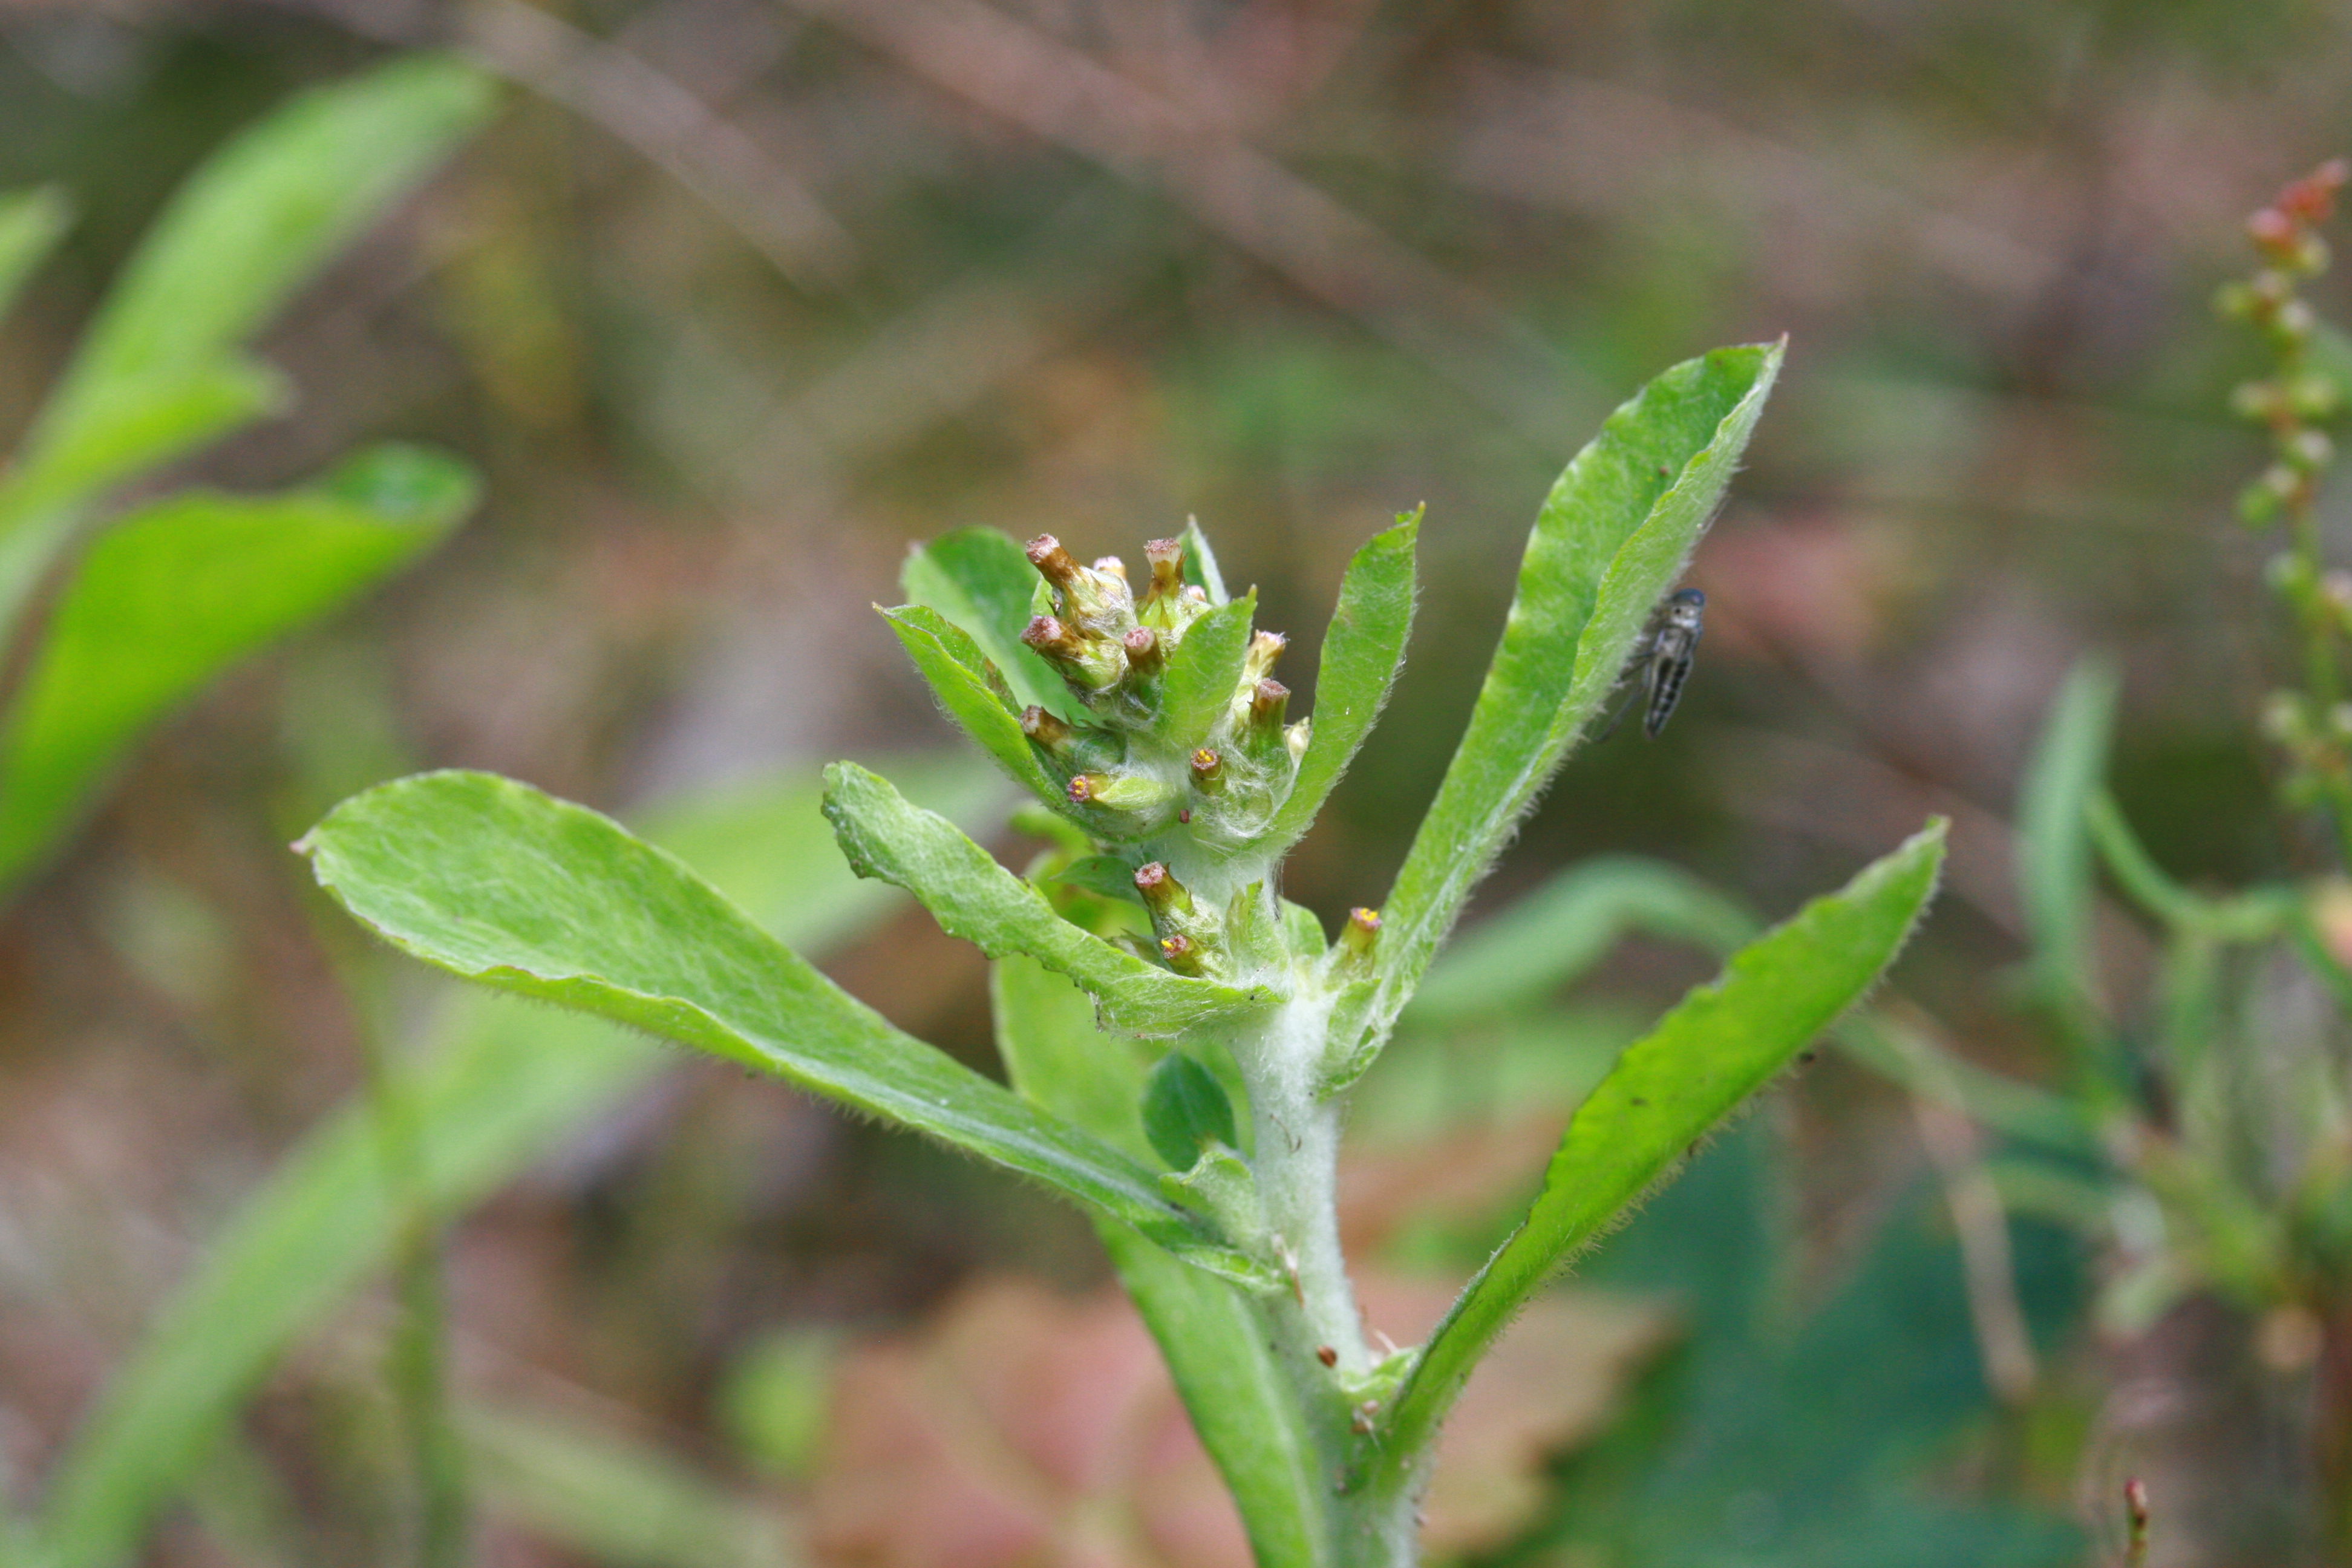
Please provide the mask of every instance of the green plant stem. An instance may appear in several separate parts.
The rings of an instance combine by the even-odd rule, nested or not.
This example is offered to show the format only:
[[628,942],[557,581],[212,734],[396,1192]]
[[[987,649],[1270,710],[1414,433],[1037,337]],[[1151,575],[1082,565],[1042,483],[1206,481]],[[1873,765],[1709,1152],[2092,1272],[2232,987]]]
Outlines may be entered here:
[[1334,1486],[1328,1495],[1335,1568],[1410,1568],[1418,1562],[1416,1500],[1429,1467],[1426,1455],[1387,1486],[1349,1487],[1343,1479],[1360,1469],[1359,1405],[1380,1399],[1376,1369],[1346,1267],[1338,1227],[1336,1174],[1345,1096],[1318,1100],[1319,1068],[1326,1056],[1334,997],[1318,980],[1307,980],[1284,1006],[1238,1042],[1235,1053],[1248,1088],[1254,1135],[1254,1172],[1269,1229],[1292,1288],[1262,1304],[1272,1343],[1287,1373]]
[[2284,889],[2263,889],[2225,900],[2212,900],[2189,890],[2160,868],[2137,837],[2111,795],[2102,789],[2092,795],[2084,810],[2091,839],[2120,888],[2143,911],[2173,931],[2222,942],[2248,944],[2270,941],[2294,923],[2294,895]]
[[393,1261],[398,1318],[385,1362],[415,1490],[414,1559],[419,1568],[460,1568],[470,1560],[470,1509],[462,1442],[450,1408],[446,1352],[448,1326],[438,1215],[424,1159],[421,1119],[404,1076],[371,1019],[362,1016],[359,1026],[368,1100],[386,1185],[402,1217]]

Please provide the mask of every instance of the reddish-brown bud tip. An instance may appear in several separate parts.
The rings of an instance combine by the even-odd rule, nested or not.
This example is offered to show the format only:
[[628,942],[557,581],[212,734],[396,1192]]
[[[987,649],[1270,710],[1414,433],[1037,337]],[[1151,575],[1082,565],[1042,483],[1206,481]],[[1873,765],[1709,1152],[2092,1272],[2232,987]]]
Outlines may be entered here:
[[1318,1347],[1316,1353],[1318,1361],[1327,1368],[1336,1367],[1339,1353],[1334,1347],[1327,1345]]
[[1073,658],[1081,651],[1076,632],[1055,616],[1042,614],[1033,618],[1021,633],[1021,641],[1042,654],[1056,655]]
[[1140,673],[1149,673],[1157,669],[1162,662],[1160,638],[1151,627],[1138,626],[1123,634],[1121,640],[1129,668]]
[[1134,885],[1148,905],[1157,913],[1172,910],[1190,912],[1193,902],[1189,892],[1162,862],[1150,862],[1139,868],[1134,874]]
[[1069,780],[1066,788],[1067,796],[1073,805],[1086,805],[1097,799],[1111,783],[1108,775],[1097,773],[1078,773]]
[[1179,931],[1160,939],[1159,945],[1162,955],[1171,967],[1186,973],[1197,973],[1200,968],[1200,954],[1197,945],[1188,937]]
[[1253,690],[1249,709],[1250,721],[1253,725],[1265,730],[1282,725],[1289,694],[1287,688],[1279,681],[1268,679],[1260,680]]
[[1025,736],[1034,742],[1049,750],[1058,750],[1070,740],[1074,733],[1071,727],[1056,716],[1035,705],[1032,705],[1024,709],[1019,717],[1020,725]]
[[1156,539],[1146,542],[1145,553],[1151,575],[1147,595],[1153,600],[1180,595],[1183,587],[1181,577],[1182,548],[1181,541],[1174,539]]
[[1041,534],[1028,542],[1024,552],[1031,563],[1049,581],[1058,586],[1066,586],[1080,571],[1079,564],[1053,535]]
[[1223,788],[1225,772],[1223,757],[1213,749],[1203,747],[1195,751],[1191,757],[1189,766],[1190,776],[1194,786],[1204,793],[1215,793]]
[[2335,197],[2352,175],[2352,164],[2338,157],[2322,164],[2309,174],[2285,186],[2273,205],[2291,219],[2305,225],[2316,225],[2331,216]]

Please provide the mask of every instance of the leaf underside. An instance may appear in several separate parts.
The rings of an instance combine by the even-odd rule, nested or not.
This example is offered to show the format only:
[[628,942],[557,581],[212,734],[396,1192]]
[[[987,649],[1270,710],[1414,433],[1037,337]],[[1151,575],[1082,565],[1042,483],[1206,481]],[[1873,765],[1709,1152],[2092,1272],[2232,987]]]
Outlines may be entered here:
[[394,782],[343,802],[302,841],[320,883],[359,920],[406,952],[471,980],[601,1016],[763,1069],[859,1111],[877,1115],[1052,1186],[1202,1267],[1255,1282],[1264,1271],[1159,1196],[1143,1167],[888,1024],[771,937],[681,864],[598,814],[494,775],[442,772]]

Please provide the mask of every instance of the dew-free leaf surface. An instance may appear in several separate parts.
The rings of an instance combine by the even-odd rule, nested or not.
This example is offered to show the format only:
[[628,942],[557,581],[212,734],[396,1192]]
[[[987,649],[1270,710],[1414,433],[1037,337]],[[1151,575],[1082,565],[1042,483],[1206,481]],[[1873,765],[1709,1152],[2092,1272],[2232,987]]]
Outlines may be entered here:
[[1424,1347],[1396,1400],[1386,1439],[1397,1452],[1412,1453],[1434,1426],[1484,1351],[1523,1302],[1567,1259],[1601,1235],[1622,1211],[1684,1160],[1687,1152],[1863,995],[1898,953],[1933,892],[1943,856],[1945,828],[1940,820],[1734,955],[1720,978],[1692,992],[1646,1036],[1628,1047],[1575,1113],[1526,1220],[1472,1280]]
[[1076,718],[1081,708],[1061,678],[1044,658],[1018,639],[1030,618],[1033,597],[1041,579],[1020,545],[995,529],[973,527],[953,531],[912,549],[901,570],[901,585],[911,604],[927,607],[966,633],[1002,675],[1017,703],[1038,705],[1066,719]]
[[1719,502],[1778,373],[1782,351],[1775,344],[1721,349],[1666,371],[1608,418],[1601,434],[1569,464],[1539,511],[1524,555],[1507,622],[1465,734],[1381,911],[1381,990],[1365,1033],[1374,1045],[1408,998],[1468,895],[1589,721],[1605,702],[1656,603],[1671,589]]
[[1364,543],[1351,559],[1342,581],[1338,603],[1319,651],[1308,746],[1300,763],[1291,793],[1276,816],[1267,847],[1279,853],[1305,834],[1373,725],[1402,663],[1412,619],[1417,539],[1423,513],[1418,509]]
[[978,945],[992,957],[1024,954],[1075,980],[1096,999],[1113,1027],[1161,1036],[1270,1005],[1275,998],[1260,988],[1243,989],[1180,975],[1133,955],[1061,917],[1034,886],[1011,873],[952,824],[906,801],[885,779],[852,763],[839,763],[826,768],[826,811],[845,858],[859,874],[881,879],[912,892],[948,933]]
[[0,723],[0,888],[31,869],[69,826],[102,776],[152,722],[240,658],[344,603],[436,543],[472,507],[477,489],[469,470],[447,459],[407,448],[387,447],[352,458],[313,488],[261,499],[189,490],[142,510],[111,528],[94,544],[54,610],[16,700]]
[[319,882],[359,921],[406,952],[472,981],[602,1016],[732,1059],[1045,1183],[1097,1213],[1118,1219],[1200,1266],[1255,1279],[1260,1268],[1160,1196],[1141,1166],[898,1028],[831,983],[678,862],[599,814],[495,775],[450,771],[394,782],[345,801],[302,840]]
[[[130,1557],[156,1510],[191,1479],[213,1436],[284,1351],[383,1263],[406,1212],[388,1178],[373,1107],[361,1101],[325,1118],[272,1173],[206,1248],[194,1272],[158,1312],[52,1469],[39,1537],[58,1568],[100,1568]],[[404,1090],[415,1110],[425,1183],[441,1213],[461,1214],[572,1129],[591,1121],[665,1067],[667,1053],[625,1029],[487,990],[455,989]],[[900,896],[879,884],[855,879],[833,850],[816,779],[797,774],[749,782],[653,811],[648,833],[695,863],[778,939],[819,952],[872,928]],[[919,797],[967,819],[1001,797],[1003,786],[959,759],[907,758],[893,770],[919,784]]]

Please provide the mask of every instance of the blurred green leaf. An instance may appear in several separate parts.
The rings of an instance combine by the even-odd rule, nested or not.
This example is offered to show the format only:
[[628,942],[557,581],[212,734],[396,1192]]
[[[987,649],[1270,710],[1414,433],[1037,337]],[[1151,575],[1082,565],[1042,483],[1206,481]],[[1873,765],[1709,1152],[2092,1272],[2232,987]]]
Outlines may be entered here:
[[0,736],[0,888],[22,877],[53,847],[100,778],[146,727],[234,662],[345,601],[436,542],[471,508],[477,491],[469,471],[444,458],[387,447],[352,458],[313,488],[272,498],[239,498],[206,491],[187,491],[131,515],[95,543],[57,606]]
[[1181,1050],[1171,1050],[1146,1078],[1142,1111],[1144,1129],[1154,1151],[1177,1173],[1189,1171],[1211,1144],[1239,1148],[1234,1109],[1222,1085],[1203,1066]]
[[734,1445],[753,1468],[773,1479],[803,1480],[815,1472],[829,1423],[832,1387],[842,1348],[842,1331],[826,1327],[791,1327],[768,1333],[731,1362],[719,1385],[717,1399],[719,1414]]
[[[1098,1219],[1096,1227],[1124,1286],[1159,1345],[1197,1434],[1224,1479],[1241,1514],[1257,1568],[1329,1568],[1337,1555],[1325,1532],[1322,1501],[1328,1485],[1286,1376],[1272,1351],[1264,1318],[1242,1290],[1183,1264],[1127,1226]],[[1091,1003],[1075,985],[1026,959],[1013,958],[992,966],[992,990],[999,1048],[1015,1089],[1047,1110],[1140,1158],[1148,1148],[1139,1111],[1146,1076],[1134,1044],[1096,1030]]]
[[2095,891],[2092,845],[2085,813],[2103,784],[2119,682],[2111,666],[2094,658],[2076,664],[2061,687],[2030,758],[2019,801],[2017,856],[2021,901],[2032,952],[2032,971],[2037,991],[2045,1004],[2079,1015],[2095,1005],[2090,940]]
[[907,803],[888,782],[853,763],[828,766],[825,813],[853,868],[913,892],[947,933],[974,943],[993,958],[1024,954],[1075,980],[1095,997],[1110,1026],[1146,1035],[1168,1035],[1219,1018],[1265,1010],[1276,1000],[1265,989],[1232,987],[1172,973],[1111,944],[1060,916],[1034,886],[1008,871],[950,822]]
[[1354,1064],[1359,1071],[1419,981],[1470,891],[1612,688],[1655,605],[1675,580],[1717,506],[1777,374],[1783,352],[1778,344],[1726,348],[1667,370],[1616,412],[1556,481],[1530,534],[1508,620],[1464,737],[1381,911],[1381,990]]
[[1418,509],[1361,545],[1350,561],[1319,653],[1309,740],[1291,792],[1276,816],[1266,847],[1276,853],[1286,848],[1307,830],[1378,717],[1403,659],[1412,618],[1417,538],[1423,512]]
[[242,359],[226,358],[205,364],[110,384],[99,391],[68,436],[24,455],[0,485],[0,641],[10,633],[24,607],[82,521],[82,504],[107,489],[210,444],[288,400],[286,384],[277,373]]
[[1817,900],[1732,957],[1720,980],[1693,991],[1650,1034],[1623,1051],[1613,1068],[1578,1109],[1526,1220],[1467,1286],[1421,1352],[1398,1394],[1384,1436],[1390,1452],[1411,1454],[1431,1435],[1481,1355],[1524,1301],[1564,1261],[1601,1234],[1617,1215],[1683,1160],[1691,1147],[1824,1030],[1878,979],[1906,941],[1933,892],[1944,852],[1945,825],[1939,820],[1859,873],[1843,889]]
[[404,952],[469,980],[605,1016],[776,1075],[802,1088],[940,1140],[1123,1221],[1200,1266],[1255,1280],[1262,1271],[1256,1263],[1202,1233],[1194,1220],[1162,1199],[1141,1167],[885,1021],[772,938],[675,858],[634,837],[607,817],[492,774],[449,772],[395,781],[341,804],[302,841],[320,883],[357,919]]
[[2080,1155],[2097,1153],[2097,1140],[2081,1105],[2036,1086],[1986,1069],[1938,1046],[1925,1034],[1885,1012],[1870,1009],[1842,1021],[1832,1033],[1839,1047],[1847,1055],[1923,1098],[1960,1111],[1991,1130],[2021,1142]]
[[[284,1351],[383,1263],[407,1213],[387,1184],[374,1108],[357,1101],[316,1126],[206,1247],[196,1269],[152,1321],[132,1357],[113,1375],[51,1473],[39,1536],[54,1568],[103,1568],[130,1557],[156,1510],[186,1481],[214,1436]],[[451,1215],[469,1208],[572,1130],[594,1118],[667,1065],[665,1053],[625,1030],[489,992],[457,988],[435,1034],[437,1043],[406,1088],[424,1137],[423,1163],[438,1207]],[[797,774],[751,783],[652,813],[648,831],[678,849],[698,853],[716,884],[783,941],[820,952],[874,926],[899,895],[852,877],[833,851],[815,780]],[[898,768],[941,809],[966,816],[997,799],[1003,787],[958,759],[906,760]]]
[[1688,873],[1660,862],[1625,857],[1591,858],[1559,874],[1500,913],[1476,925],[1442,953],[1405,1011],[1416,1025],[1433,1026],[1513,1011],[1579,979],[1629,931],[1640,931],[1724,954],[1754,936],[1758,923],[1743,907]]
[[1255,594],[1215,606],[1193,621],[1167,657],[1157,726],[1157,733],[1170,744],[1189,750],[1203,743],[1227,715],[1241,679],[1255,610]]
[[1078,705],[1060,676],[1034,651],[1020,641],[1020,634],[1030,619],[1033,595],[1042,581],[1019,544],[995,529],[976,527],[955,530],[912,549],[901,569],[901,586],[910,602],[931,610],[967,634],[1002,675],[1017,703],[1040,706],[1066,719],[1077,716]]
[[785,1568],[805,1561],[795,1522],[771,1504],[756,1501],[663,1451],[608,1425],[591,1426],[576,1411],[559,1415],[511,1406],[477,1405],[461,1413],[472,1472],[488,1508],[542,1539],[617,1568]]
[[75,438],[79,423],[121,383],[196,372],[223,359],[322,266],[487,117],[496,102],[490,80],[452,58],[427,55],[403,58],[358,79],[304,92],[217,152],[180,190],[117,281],[37,425],[31,444],[36,448]]
[[72,205],[61,192],[49,186],[0,193],[0,314],[5,313],[30,276],[48,256],[69,227],[74,217]]
[[1050,776],[1021,728],[1009,687],[972,638],[934,611],[917,605],[881,611],[952,721],[995,759],[1010,777],[1048,803],[1064,801],[1066,782]]

